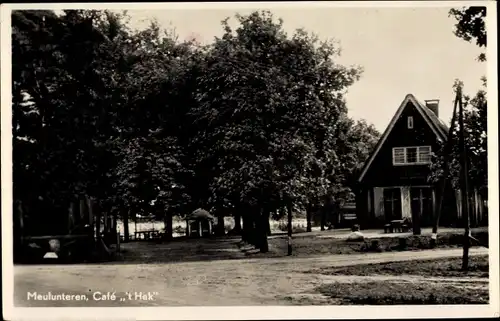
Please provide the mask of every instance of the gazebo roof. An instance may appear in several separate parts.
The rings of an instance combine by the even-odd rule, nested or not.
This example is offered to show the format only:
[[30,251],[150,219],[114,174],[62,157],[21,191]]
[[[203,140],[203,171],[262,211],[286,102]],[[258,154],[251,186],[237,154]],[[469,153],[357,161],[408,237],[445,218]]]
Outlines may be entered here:
[[207,211],[203,209],[199,208],[198,208],[186,217],[187,220],[214,220],[214,217]]

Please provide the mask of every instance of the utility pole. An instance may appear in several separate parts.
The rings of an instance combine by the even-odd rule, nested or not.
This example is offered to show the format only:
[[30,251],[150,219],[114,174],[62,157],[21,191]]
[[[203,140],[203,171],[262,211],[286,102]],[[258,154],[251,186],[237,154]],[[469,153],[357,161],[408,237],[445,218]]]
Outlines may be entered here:
[[438,196],[438,203],[434,220],[434,225],[433,225],[431,242],[434,247],[437,241],[437,237],[439,222],[442,210],[444,196],[445,194],[448,181],[449,169],[449,163],[452,152],[453,140],[453,132],[454,134],[456,120],[458,103],[461,98],[461,94],[457,89],[457,94],[455,99],[453,112],[450,126],[444,152],[443,177],[441,184],[440,194]]
[[461,163],[461,178],[460,182],[461,198],[461,207],[463,219],[465,227],[464,237],[463,244],[463,253],[462,270],[466,270],[468,269],[470,238],[469,240],[470,233],[469,210],[468,187],[468,166],[467,150],[465,144],[464,112],[463,107],[462,99],[461,86],[458,86],[457,91],[457,95],[459,98],[459,122],[460,126],[459,139],[459,143]]

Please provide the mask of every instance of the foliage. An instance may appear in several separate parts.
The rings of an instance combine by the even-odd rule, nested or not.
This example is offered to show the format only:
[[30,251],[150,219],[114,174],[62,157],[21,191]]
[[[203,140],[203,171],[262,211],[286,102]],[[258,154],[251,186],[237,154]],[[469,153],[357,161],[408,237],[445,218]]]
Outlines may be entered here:
[[[471,184],[478,187],[485,187],[488,185],[487,162],[487,97],[486,90],[480,90],[471,100],[466,96],[464,100],[464,115],[465,143],[468,160],[468,177]],[[446,158],[448,160],[449,172],[448,180],[450,179],[454,188],[459,188],[459,182],[461,164],[459,140],[459,126],[455,123],[451,144],[451,154],[446,155],[444,142],[438,151],[433,156],[433,161],[431,165],[431,173],[429,180],[436,183],[444,174],[444,163]]]
[[324,152],[331,146],[336,123],[346,111],[342,97],[343,91],[359,76],[359,69],[339,66],[333,60],[338,50],[329,42],[323,42],[299,29],[290,39],[283,31],[281,21],[275,22],[270,12],[256,13],[246,16],[236,16],[241,26],[235,31],[224,21],[225,34],[210,49],[207,60],[207,71],[200,81],[203,89],[198,108],[194,112],[202,130],[198,143],[201,147],[198,162],[206,165],[214,175],[214,179],[207,182],[213,194],[211,199],[227,203],[234,200],[252,205],[277,205],[292,201],[303,202],[305,193],[312,186],[322,186],[327,183],[322,174],[330,155]]
[[225,33],[208,46],[178,41],[173,34],[162,30],[156,22],[143,30],[132,30],[127,26],[127,14],[92,10],[67,10],[58,15],[50,11],[14,11],[13,16],[13,51],[14,197],[35,209],[40,201],[49,209],[60,208],[63,213],[71,200],[82,194],[98,199],[103,209],[121,216],[128,212],[156,213],[160,217],[183,215],[199,206],[226,214],[244,209],[255,218],[293,203],[298,209],[309,204],[320,206],[331,201],[338,203],[350,197],[353,175],[368,155],[380,134],[370,125],[348,119],[344,97],[346,89],[362,75],[360,67],[347,67],[336,63],[340,50],[332,41],[322,41],[303,30],[298,30],[291,35],[285,34],[282,20],[276,21],[270,12],[255,12],[247,16],[236,16],[239,26],[233,30],[226,19],[222,24]]
[[[457,21],[454,32],[456,36],[466,41],[470,42],[474,40],[479,47],[487,47],[487,36],[485,23],[486,13],[486,7],[479,7],[473,6],[471,7],[465,7],[458,9],[452,9],[449,11],[449,15],[454,17]],[[477,58],[481,61],[485,61],[487,56],[483,53]]]
[[[57,207],[67,207],[65,203],[76,195],[84,193],[93,196],[102,196],[109,185],[107,180],[110,167],[108,151],[104,148],[103,139],[109,135],[113,127],[108,116],[108,97],[113,88],[107,71],[114,69],[114,52],[109,50],[109,38],[112,28],[118,23],[114,15],[105,13],[66,11],[64,15],[58,16],[49,11],[14,11],[12,16],[13,66],[13,118],[14,198],[28,203],[39,201],[48,202]],[[99,29],[95,24],[97,15],[109,23],[101,22]]]

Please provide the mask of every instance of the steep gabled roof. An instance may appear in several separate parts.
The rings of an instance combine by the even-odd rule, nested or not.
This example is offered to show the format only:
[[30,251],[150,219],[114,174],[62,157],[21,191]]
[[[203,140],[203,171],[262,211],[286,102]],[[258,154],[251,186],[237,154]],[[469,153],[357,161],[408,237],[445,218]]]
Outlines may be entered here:
[[442,142],[447,140],[448,128],[440,118],[431,110],[415,98],[412,94],[408,94],[399,107],[377,144],[374,150],[366,162],[358,178],[358,182],[360,183],[385,142],[408,103],[411,102],[420,113],[429,126],[435,134],[437,139]]

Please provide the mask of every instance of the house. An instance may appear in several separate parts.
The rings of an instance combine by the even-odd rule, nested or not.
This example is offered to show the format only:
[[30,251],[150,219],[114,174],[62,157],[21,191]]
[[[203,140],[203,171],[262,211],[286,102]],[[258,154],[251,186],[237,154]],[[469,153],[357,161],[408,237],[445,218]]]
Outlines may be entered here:
[[[430,184],[427,179],[430,172],[431,154],[438,149],[440,142],[446,142],[449,129],[439,117],[439,100],[429,100],[424,103],[419,102],[412,94],[407,94],[361,171],[357,181],[356,206],[357,218],[362,228],[380,227],[392,220],[403,219],[418,220],[421,227],[429,227],[433,225],[434,219],[441,190],[441,184]],[[448,183],[444,194],[440,226],[461,226],[460,199]],[[472,205],[471,208],[477,216],[482,214],[474,210],[477,206]],[[476,218],[478,222],[483,218]]]

